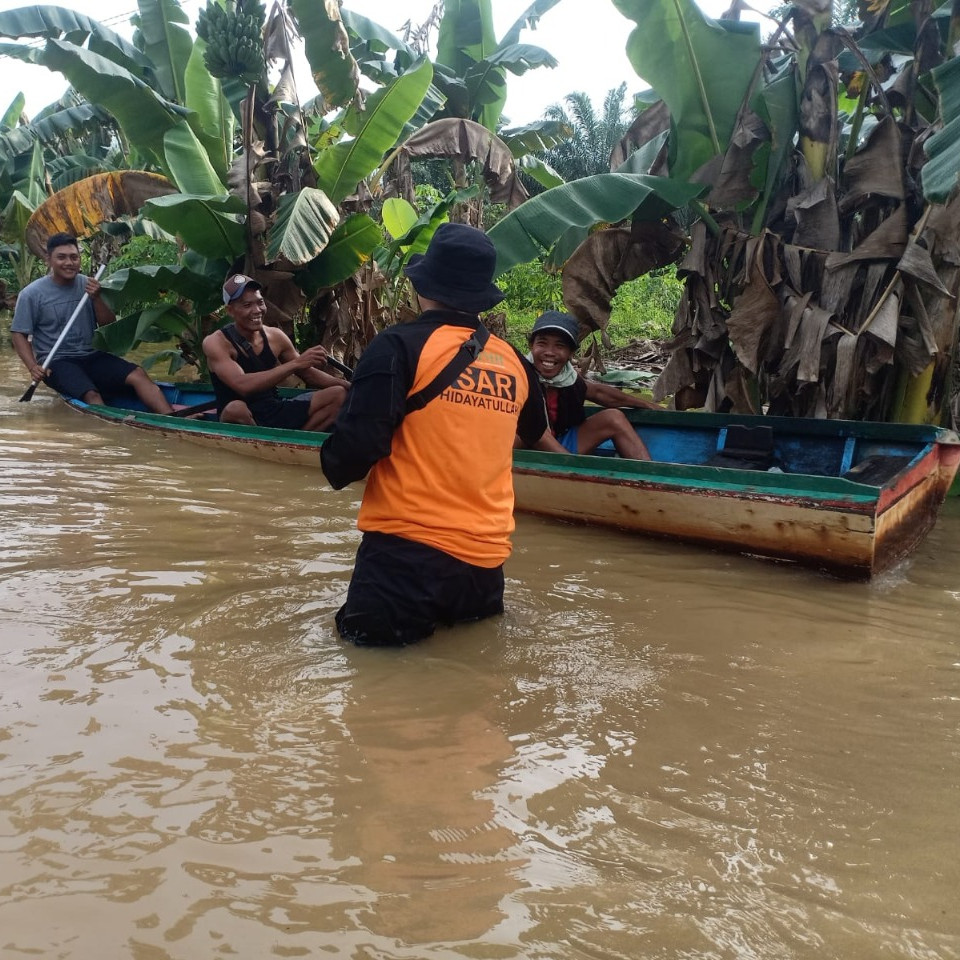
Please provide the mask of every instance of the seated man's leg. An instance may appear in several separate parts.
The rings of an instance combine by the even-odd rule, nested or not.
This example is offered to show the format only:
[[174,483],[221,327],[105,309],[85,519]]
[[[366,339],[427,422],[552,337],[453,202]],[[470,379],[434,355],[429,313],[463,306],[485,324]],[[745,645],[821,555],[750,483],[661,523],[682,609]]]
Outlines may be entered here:
[[333,423],[346,397],[347,389],[337,386],[330,386],[316,391],[311,398],[308,417],[304,429],[312,431],[322,431]]
[[[81,369],[91,385],[93,390],[81,396],[88,403],[103,403],[102,395],[123,394],[133,390],[147,409],[158,413],[169,414],[174,412],[160,389],[148,376],[142,368],[118,356],[102,351],[96,351],[80,358],[72,358],[72,362]],[[53,366],[57,366],[61,361],[55,361]],[[88,399],[95,396],[99,399]]]
[[586,418],[578,428],[578,454],[588,454],[598,445],[606,440],[611,439],[621,457],[642,460],[651,460],[649,452],[632,425],[622,411],[615,409],[606,409]]
[[169,415],[173,413],[173,408],[167,400],[160,387],[153,381],[142,367],[136,365],[125,379],[126,386],[134,390],[147,409],[156,413]]
[[229,423],[240,424],[250,426],[256,426],[256,422],[249,408],[245,402],[241,400],[235,400],[228,403],[220,413],[219,420],[224,423]]
[[76,398],[92,404],[103,405],[104,401],[97,387],[87,372],[81,358],[65,358],[52,361],[46,382],[51,388],[66,396]]

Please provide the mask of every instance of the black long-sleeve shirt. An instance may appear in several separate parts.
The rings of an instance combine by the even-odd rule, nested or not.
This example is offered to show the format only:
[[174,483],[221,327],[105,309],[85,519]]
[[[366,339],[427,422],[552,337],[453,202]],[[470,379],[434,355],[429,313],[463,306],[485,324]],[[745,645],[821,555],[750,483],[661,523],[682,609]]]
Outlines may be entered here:
[[[414,322],[392,326],[377,336],[365,350],[355,369],[350,390],[329,437],[321,448],[321,463],[324,474],[335,490],[364,478],[376,462],[390,455],[395,431],[404,419],[407,398],[415,383],[419,363],[427,341],[443,327],[450,326],[476,330],[480,321],[475,317],[451,310],[432,310],[424,313]],[[484,351],[511,353],[521,361],[528,383],[527,400],[519,410],[515,429],[525,444],[532,446],[542,436],[547,424],[541,388],[533,367],[504,341],[491,336]],[[476,448],[475,455],[483,458],[485,450]],[[443,403],[440,396],[430,403]]]

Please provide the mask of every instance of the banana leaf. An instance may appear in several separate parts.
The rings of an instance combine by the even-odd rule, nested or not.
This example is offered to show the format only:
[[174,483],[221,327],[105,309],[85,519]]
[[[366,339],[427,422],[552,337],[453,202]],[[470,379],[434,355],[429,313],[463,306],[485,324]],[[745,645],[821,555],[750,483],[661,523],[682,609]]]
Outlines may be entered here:
[[49,5],[23,6],[0,14],[0,36],[10,38],[58,39],[69,38],[79,46],[87,39],[89,49],[125,66],[136,73],[142,74],[150,67],[150,63],[143,53],[128,41],[96,20],[68,8]]
[[351,38],[351,51],[362,69],[366,58],[375,59],[385,65],[385,54],[391,51],[395,53],[394,61],[388,68],[390,76],[397,76],[412,65],[418,58],[417,53],[405,42],[393,33],[372,20],[345,8],[341,13],[341,19]]
[[45,177],[45,167],[43,151],[40,142],[35,142],[31,157],[29,168],[21,186],[25,190],[28,200],[36,206],[43,202],[46,196]]
[[97,174],[72,184],[44,200],[35,210],[26,228],[26,240],[32,251],[39,256],[44,255],[47,238],[54,233],[64,231],[79,237],[87,236],[96,231],[101,223],[126,215],[137,215],[147,200],[175,192],[174,186],[161,175],[139,170],[123,170]]
[[668,105],[677,136],[671,137],[670,170],[671,178],[687,180],[705,163],[726,150],[742,103],[748,92],[761,56],[759,25],[729,20],[714,20],[704,15],[692,0],[612,0],[620,13],[639,24],[627,38],[627,55],[637,74],[659,94]]
[[535,0],[532,4],[527,8],[500,39],[500,47],[518,43],[522,30],[527,28],[535,30],[541,16],[556,5],[560,0]]
[[339,4],[326,0],[291,0],[290,7],[298,22],[304,41],[305,54],[311,69],[314,81],[324,98],[328,109],[348,104],[357,96],[359,81],[359,68],[349,49],[349,38],[340,17]]
[[412,158],[446,157],[462,164],[476,161],[482,165],[482,175],[490,190],[491,199],[495,202],[502,202],[513,208],[526,199],[526,193],[517,176],[516,163],[507,145],[480,123],[463,118],[447,117],[430,123],[404,142],[397,155],[398,170]]
[[[113,272],[102,281],[102,288],[108,301],[115,310],[138,303],[154,303],[170,290],[193,302],[195,311],[200,314],[211,312],[223,304],[220,283],[211,282],[211,278],[184,265],[158,265],[154,264],[122,269]],[[217,275],[222,276],[225,271],[221,269]]]
[[413,254],[422,253],[426,250],[435,232],[441,224],[449,220],[449,211],[454,205],[468,202],[479,194],[481,189],[480,185],[475,183],[468,187],[452,191],[435,204],[423,212],[405,233],[395,238],[388,244],[377,251],[376,259],[383,272],[389,276],[398,276],[403,265]]
[[35,208],[35,204],[24,194],[19,190],[14,190],[0,218],[2,225],[2,230],[0,234],[5,240],[18,241],[25,235],[27,224]]
[[33,143],[38,140],[45,143],[52,140],[64,138],[82,131],[93,124],[101,125],[111,122],[110,116],[99,107],[91,103],[85,103],[74,107],[66,108],[36,119],[31,123],[19,126],[0,135],[0,164],[32,149]]
[[342,123],[345,130],[353,136],[352,140],[339,143],[322,151],[315,165],[319,186],[334,204],[338,204],[355,190],[358,182],[373,172],[380,163],[385,153],[394,147],[405,125],[416,113],[431,83],[433,71],[429,61],[424,61],[420,65],[369,97],[363,111],[352,107],[347,110]]
[[659,220],[673,211],[686,206],[707,188],[703,185],[679,182],[672,179],[631,174],[611,173],[582,178],[545,192],[528,200],[497,223],[488,233],[498,250],[497,275],[521,263],[525,263],[550,252],[559,239],[571,228],[589,228],[600,223],[615,223],[626,219]]
[[160,97],[144,82],[122,67],[99,55],[70,43],[49,39],[41,57],[43,65],[64,75],[73,86],[89,101],[101,105],[116,118],[130,143],[158,163],[163,164],[163,136],[169,129],[184,121],[186,110]]
[[499,119],[507,94],[506,69],[516,75],[521,75],[531,69],[543,66],[552,68],[557,66],[557,60],[543,48],[527,44],[514,44],[495,51],[485,59],[468,70],[464,79],[475,113],[477,107],[496,107],[496,123]]
[[181,238],[184,243],[205,257],[231,259],[246,253],[246,228],[239,216],[247,212],[243,200],[233,195],[213,196],[200,196],[173,194],[148,200],[143,209],[143,214],[168,232]]
[[535,156],[528,154],[518,160],[519,167],[525,174],[545,188],[550,189],[562,185],[566,182],[552,167]]
[[[786,166],[785,160],[793,145],[799,122],[798,99],[795,73],[788,67],[763,84],[754,99],[753,106],[769,130],[771,139],[769,154],[755,153],[755,162],[760,161],[762,169],[757,172],[762,179],[761,196],[753,222],[753,233],[759,232],[771,197]],[[761,164],[765,157],[767,163]]]
[[954,57],[931,72],[940,96],[943,128],[923,144],[928,160],[922,169],[921,176],[924,195],[929,202],[944,203],[957,184],[960,173],[960,57]]
[[491,0],[448,0],[444,4],[437,42],[437,62],[447,65],[459,76],[464,76],[471,66],[480,62],[495,51],[498,45],[495,37]]
[[[466,78],[470,70],[480,65],[497,50],[498,44],[495,38],[491,0],[448,0],[444,5],[437,41],[437,63],[447,66],[457,78]],[[495,83],[499,85],[501,96],[481,106],[473,100],[471,93],[477,87],[467,84],[466,102],[460,105],[452,92],[441,86],[448,98],[455,114],[475,120],[491,131],[496,130],[506,95],[504,67],[497,67],[486,81],[488,92]]]
[[191,35],[182,25],[189,24],[189,19],[177,0],[138,0],[139,10],[139,28],[143,40],[144,52],[151,62],[162,93],[166,98],[182,103],[186,102],[184,74],[193,46]]
[[109,163],[100,158],[80,153],[60,157],[56,157],[46,161],[46,170],[50,177],[50,181],[54,191],[59,191],[73,184],[98,173],[109,172],[113,169]]
[[339,214],[336,207],[321,189],[305,187],[295,193],[289,193],[280,197],[277,217],[271,230],[267,251],[267,262],[276,261],[282,257],[295,267],[303,266],[318,256],[328,243],[333,231],[339,222]]
[[340,223],[330,236],[329,242],[317,258],[296,274],[297,283],[310,298],[320,291],[334,286],[351,276],[372,257],[374,250],[382,243],[383,234],[379,225],[366,214],[354,214]]
[[506,143],[514,157],[518,158],[526,155],[545,151],[570,138],[573,132],[571,125],[555,120],[541,120],[519,127],[510,128],[499,131],[498,135]]
[[233,147],[235,120],[229,104],[223,93],[220,81],[210,75],[203,61],[203,55],[206,44],[200,39],[196,39],[184,76],[185,95],[184,104],[196,114],[202,140],[209,159],[220,180],[225,182],[233,157]]
[[163,139],[164,159],[171,178],[182,193],[206,196],[217,196],[227,194],[227,188],[218,176],[205,150],[191,128],[185,123],[181,123],[166,132]]
[[25,105],[25,98],[23,92],[18,92],[8,107],[0,118],[0,126],[6,131],[12,129],[18,124]]
[[390,198],[383,202],[381,213],[381,218],[384,226],[392,239],[397,239],[405,235],[416,223],[418,219],[418,213],[411,203],[402,198]]
[[144,340],[153,342],[182,336],[193,329],[193,321],[176,303],[165,302],[152,305],[97,329],[94,339],[94,347],[118,355],[126,354]]
[[7,57],[18,60],[25,63],[36,65],[42,65],[41,60],[42,48],[18,44],[6,43],[0,43],[0,57]]
[[444,107],[447,102],[446,94],[435,84],[431,82],[415,114],[405,125],[397,139],[398,142],[403,142],[430,122],[439,111]]

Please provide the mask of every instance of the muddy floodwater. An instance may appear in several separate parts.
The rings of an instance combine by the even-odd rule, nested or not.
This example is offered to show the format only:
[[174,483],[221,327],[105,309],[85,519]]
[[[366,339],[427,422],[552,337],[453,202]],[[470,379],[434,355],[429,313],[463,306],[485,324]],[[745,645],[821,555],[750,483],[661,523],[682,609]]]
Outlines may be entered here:
[[871,584],[850,584],[794,567],[521,516],[506,571],[508,611],[503,618],[450,631],[402,650],[356,650],[336,638],[332,616],[344,597],[358,538],[354,525],[360,490],[330,491],[321,474],[211,452],[80,417],[41,388],[30,405],[16,402],[26,385],[23,369],[3,342],[0,361],[0,958],[179,960],[291,958],[537,960],[680,958],[960,959],[960,503],[952,502],[913,558]]

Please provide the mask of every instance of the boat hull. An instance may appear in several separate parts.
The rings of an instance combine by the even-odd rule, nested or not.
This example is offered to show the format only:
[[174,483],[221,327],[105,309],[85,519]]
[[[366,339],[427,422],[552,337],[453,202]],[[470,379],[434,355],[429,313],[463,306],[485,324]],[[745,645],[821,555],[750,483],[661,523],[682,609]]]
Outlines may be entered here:
[[[957,470],[960,448],[947,446],[944,451],[937,449],[919,461],[888,495],[881,497],[871,491],[833,492],[816,487],[803,491],[790,484],[758,487],[745,477],[706,477],[704,486],[675,478],[626,478],[622,476],[546,470],[522,463],[515,464],[514,477],[517,510],[562,520],[602,525],[668,539],[674,539],[818,567],[849,578],[866,579],[886,569],[913,552],[935,524],[949,484]],[[738,471],[715,470],[719,473],[743,473]]]
[[[704,458],[731,424],[769,427],[770,419],[703,414],[631,411],[636,428],[654,454],[655,461],[632,461],[609,456],[568,456],[517,450],[514,459],[516,510],[570,522],[591,524],[814,566],[850,578],[867,579],[911,553],[935,524],[939,510],[960,464],[960,442],[954,433],[936,428],[820,421],[776,421],[783,456],[799,463],[810,461],[825,472],[807,473],[738,469],[682,460]],[[222,424],[212,420],[182,419],[69,400],[69,404],[80,412],[210,449],[244,455],[271,462],[317,469],[324,434]],[[854,451],[880,460],[893,454],[905,465],[877,484],[857,482],[835,474],[854,463]],[[193,393],[176,398],[191,404],[209,394]]]

